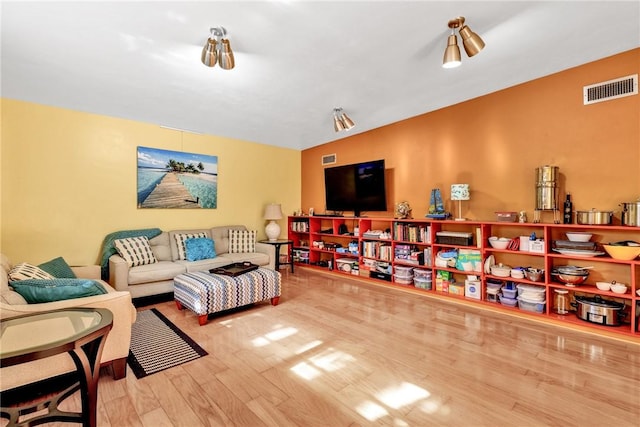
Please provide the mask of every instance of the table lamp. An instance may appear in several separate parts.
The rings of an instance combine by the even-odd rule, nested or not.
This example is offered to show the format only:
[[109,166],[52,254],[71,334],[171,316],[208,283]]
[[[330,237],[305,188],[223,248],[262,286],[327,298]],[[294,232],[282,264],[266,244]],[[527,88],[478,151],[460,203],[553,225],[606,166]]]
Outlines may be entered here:
[[265,209],[263,218],[270,221],[266,226],[265,231],[266,235],[270,241],[274,241],[278,239],[280,235],[280,226],[274,221],[282,219],[283,215],[280,204],[268,204]]
[[470,200],[469,185],[467,184],[451,184],[451,201],[458,201],[458,217],[454,219],[457,221],[464,221],[467,219],[461,216],[461,202],[463,201]]

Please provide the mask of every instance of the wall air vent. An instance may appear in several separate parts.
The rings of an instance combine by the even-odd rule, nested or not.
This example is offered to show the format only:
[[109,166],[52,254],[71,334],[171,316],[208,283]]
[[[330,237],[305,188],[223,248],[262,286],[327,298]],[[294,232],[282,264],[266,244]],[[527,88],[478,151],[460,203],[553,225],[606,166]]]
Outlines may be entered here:
[[322,163],[320,164],[324,165],[335,164],[337,159],[336,154],[330,154],[328,155],[323,155],[322,158]]
[[638,94],[638,74],[628,76],[595,84],[584,86],[583,91],[584,101],[584,105],[591,104],[614,99]]

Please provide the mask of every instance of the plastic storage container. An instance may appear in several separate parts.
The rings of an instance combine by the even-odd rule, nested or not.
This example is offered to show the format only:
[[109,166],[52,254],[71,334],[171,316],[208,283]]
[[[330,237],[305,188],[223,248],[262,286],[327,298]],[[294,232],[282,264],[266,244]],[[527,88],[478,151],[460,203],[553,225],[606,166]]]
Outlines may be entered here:
[[426,279],[428,278],[420,277],[416,275],[415,274],[413,279],[415,287],[423,289],[430,290],[432,289],[432,282],[431,278]]
[[527,300],[540,302],[541,301],[545,301],[546,297],[546,291],[544,287],[537,286],[531,285],[520,284],[516,286],[518,291],[518,296],[521,296]]
[[513,282],[507,282],[502,288],[502,293],[504,297],[514,299],[516,298],[518,294],[518,290],[516,286]]
[[545,302],[536,301],[527,299],[521,296],[517,297],[519,308],[524,311],[527,311],[539,313],[543,313],[545,308]]
[[432,277],[432,271],[430,270],[425,270],[417,268],[413,268],[413,272],[414,278],[420,278],[427,279],[427,278],[431,279]]
[[[518,304],[518,299],[514,298],[510,298],[506,297],[502,294],[498,294],[500,303],[506,306],[512,307],[516,307]],[[504,293],[504,288],[503,291]]]
[[398,274],[394,274],[394,282],[398,284],[410,285],[413,284],[413,276],[399,276]]
[[398,266],[394,266],[395,272],[395,276],[398,277],[408,278],[412,279],[413,277],[413,267]]

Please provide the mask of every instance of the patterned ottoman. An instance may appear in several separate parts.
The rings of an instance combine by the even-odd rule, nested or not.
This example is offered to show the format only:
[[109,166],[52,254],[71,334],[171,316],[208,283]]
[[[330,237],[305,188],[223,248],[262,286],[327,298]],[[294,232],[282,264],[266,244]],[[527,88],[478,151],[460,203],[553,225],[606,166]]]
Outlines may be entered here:
[[207,324],[208,314],[230,309],[270,299],[272,305],[277,306],[281,292],[281,274],[277,271],[261,267],[255,270],[239,275],[235,277],[211,273],[207,271],[183,273],[174,278],[174,298],[178,309],[188,308],[198,315],[198,321],[201,326]]

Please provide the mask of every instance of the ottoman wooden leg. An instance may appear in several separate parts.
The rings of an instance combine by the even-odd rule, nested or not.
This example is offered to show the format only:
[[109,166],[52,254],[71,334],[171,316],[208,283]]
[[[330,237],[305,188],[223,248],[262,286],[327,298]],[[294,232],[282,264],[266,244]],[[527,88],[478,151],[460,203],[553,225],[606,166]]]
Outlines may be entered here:
[[278,296],[271,298],[271,303],[274,307],[275,306],[278,304],[279,300],[279,296]]
[[182,303],[177,300],[175,300],[176,305],[178,310],[182,310],[183,308]]
[[206,314],[204,315],[199,315],[198,318],[199,325],[202,326],[206,324],[207,324],[208,320],[208,315]]

